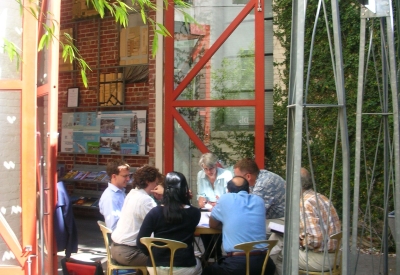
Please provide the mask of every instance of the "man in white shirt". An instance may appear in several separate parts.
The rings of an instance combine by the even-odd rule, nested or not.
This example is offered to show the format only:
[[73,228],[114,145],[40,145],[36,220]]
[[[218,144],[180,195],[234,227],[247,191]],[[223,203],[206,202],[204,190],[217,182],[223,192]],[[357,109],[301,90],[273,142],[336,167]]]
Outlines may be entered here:
[[134,183],[135,188],[130,191],[126,198],[121,211],[121,217],[116,227],[111,236],[113,242],[111,246],[111,253],[113,258],[120,264],[132,266],[146,266],[148,257],[140,251],[136,244],[137,235],[145,217],[150,210],[156,206],[156,201],[149,195],[153,194],[158,200],[162,196],[164,189],[161,185],[157,184],[161,181],[162,176],[158,169],[147,165],[138,169],[134,175]]

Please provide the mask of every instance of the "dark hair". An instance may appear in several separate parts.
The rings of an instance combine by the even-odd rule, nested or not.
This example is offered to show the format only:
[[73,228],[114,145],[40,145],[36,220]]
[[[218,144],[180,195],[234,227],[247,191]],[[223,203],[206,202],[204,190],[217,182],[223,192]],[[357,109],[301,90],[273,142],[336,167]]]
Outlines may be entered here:
[[[249,192],[249,183],[246,178],[245,178],[241,176],[234,176],[227,184],[227,188],[230,194],[231,193],[237,193],[241,191],[246,191],[248,194]],[[235,183],[236,181],[236,185]]]
[[136,170],[136,171],[133,175],[134,178],[133,187],[137,187],[139,189],[143,189],[147,187],[148,186],[148,182],[154,182],[157,178],[158,180],[162,179],[162,175],[157,168],[147,165],[146,165],[142,167]]
[[235,164],[233,168],[236,169],[238,168],[241,172],[246,173],[252,174],[253,175],[258,176],[260,170],[257,164],[253,159],[249,158],[245,158],[241,160],[240,160]]
[[173,171],[168,173],[165,178],[164,184],[165,186],[162,204],[164,205],[164,217],[168,223],[178,223],[182,222],[183,218],[183,209],[182,205],[190,205],[189,194],[189,190],[186,178],[182,173]]
[[121,169],[125,169],[129,170],[130,167],[128,163],[121,159],[113,159],[108,162],[106,168],[107,175],[111,178],[113,174],[119,175]]

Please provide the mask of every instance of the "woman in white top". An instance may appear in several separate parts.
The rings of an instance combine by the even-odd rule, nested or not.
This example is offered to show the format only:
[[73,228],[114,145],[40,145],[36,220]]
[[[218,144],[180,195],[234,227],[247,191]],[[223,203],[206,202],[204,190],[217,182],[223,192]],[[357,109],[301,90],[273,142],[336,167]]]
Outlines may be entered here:
[[[232,173],[228,170],[218,167],[218,157],[211,153],[204,153],[199,160],[199,164],[202,169],[198,172],[197,179],[197,194],[198,204],[200,208],[205,208],[211,211],[212,207],[214,207],[219,197],[227,192],[227,182],[232,179]],[[205,258],[208,259],[210,250],[210,248],[214,246],[214,243],[212,243],[213,235],[207,234],[202,234],[201,237],[205,250]],[[218,238],[215,248],[216,248],[217,258],[222,257],[222,251],[221,247],[222,243],[222,239]]]

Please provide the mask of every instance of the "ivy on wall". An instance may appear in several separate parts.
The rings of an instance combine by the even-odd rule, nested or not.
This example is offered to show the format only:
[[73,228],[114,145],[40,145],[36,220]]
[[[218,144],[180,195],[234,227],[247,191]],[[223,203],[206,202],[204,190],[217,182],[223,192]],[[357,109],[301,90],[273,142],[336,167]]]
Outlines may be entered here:
[[[342,215],[342,164],[339,160],[334,167],[334,176],[332,172],[337,122],[337,110],[333,108],[319,108],[305,111],[305,117],[303,131],[302,166],[309,167],[311,160],[314,171],[317,191],[326,195],[330,194],[331,177],[334,182],[332,196],[332,200],[340,215]],[[363,116],[362,122],[363,128],[363,138],[361,170],[359,217],[359,227],[367,231],[371,230],[371,237],[379,246],[382,232],[384,200],[383,195],[384,186],[383,171],[382,120],[380,116]],[[270,153],[267,164],[267,168],[285,177],[286,169],[287,105],[289,81],[292,11],[292,0],[275,0],[273,8],[274,14],[275,35],[285,50],[285,61],[281,64],[276,64],[284,67],[280,72],[283,85],[275,85],[274,90],[274,126],[270,136]],[[345,82],[345,94],[350,150],[351,188],[353,188],[354,178],[357,97],[360,32],[360,5],[358,1],[351,0],[347,1],[338,1],[341,25],[340,30],[342,38],[343,67]],[[337,99],[333,71],[324,15],[321,10],[316,29],[308,86],[304,85],[307,95],[303,98],[307,103],[326,104],[337,104]],[[380,112],[382,106],[378,94],[382,73],[381,54],[379,50],[380,40],[379,21],[369,20],[367,31],[367,42],[370,34],[374,43],[377,47],[372,49],[369,62],[366,67],[367,71],[363,109],[364,113]],[[304,54],[305,64],[304,72],[307,73],[314,23],[316,19],[318,0],[308,1],[306,12]],[[331,18],[331,1],[326,1],[327,18]],[[389,210],[393,205],[393,191],[389,199]],[[338,146],[337,159],[341,158],[341,146],[339,142]],[[307,154],[307,143],[312,153],[310,160]],[[370,211],[370,216],[364,221],[364,214]],[[367,198],[369,192],[371,196],[369,209]],[[328,23],[331,33],[332,42],[332,23]],[[306,134],[306,128],[309,132],[308,138]],[[305,75],[303,83],[307,83]],[[391,117],[389,123],[391,128]]]

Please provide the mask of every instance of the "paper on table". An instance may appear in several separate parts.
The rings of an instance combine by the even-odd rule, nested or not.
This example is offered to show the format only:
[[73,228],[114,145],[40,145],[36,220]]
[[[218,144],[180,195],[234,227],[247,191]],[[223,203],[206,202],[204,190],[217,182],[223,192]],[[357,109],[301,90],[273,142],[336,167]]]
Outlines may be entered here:
[[284,233],[284,225],[279,224],[274,222],[270,222],[269,225],[270,230],[273,231],[277,232]]
[[198,226],[205,227],[209,227],[209,220],[211,212],[201,212],[201,216]]

